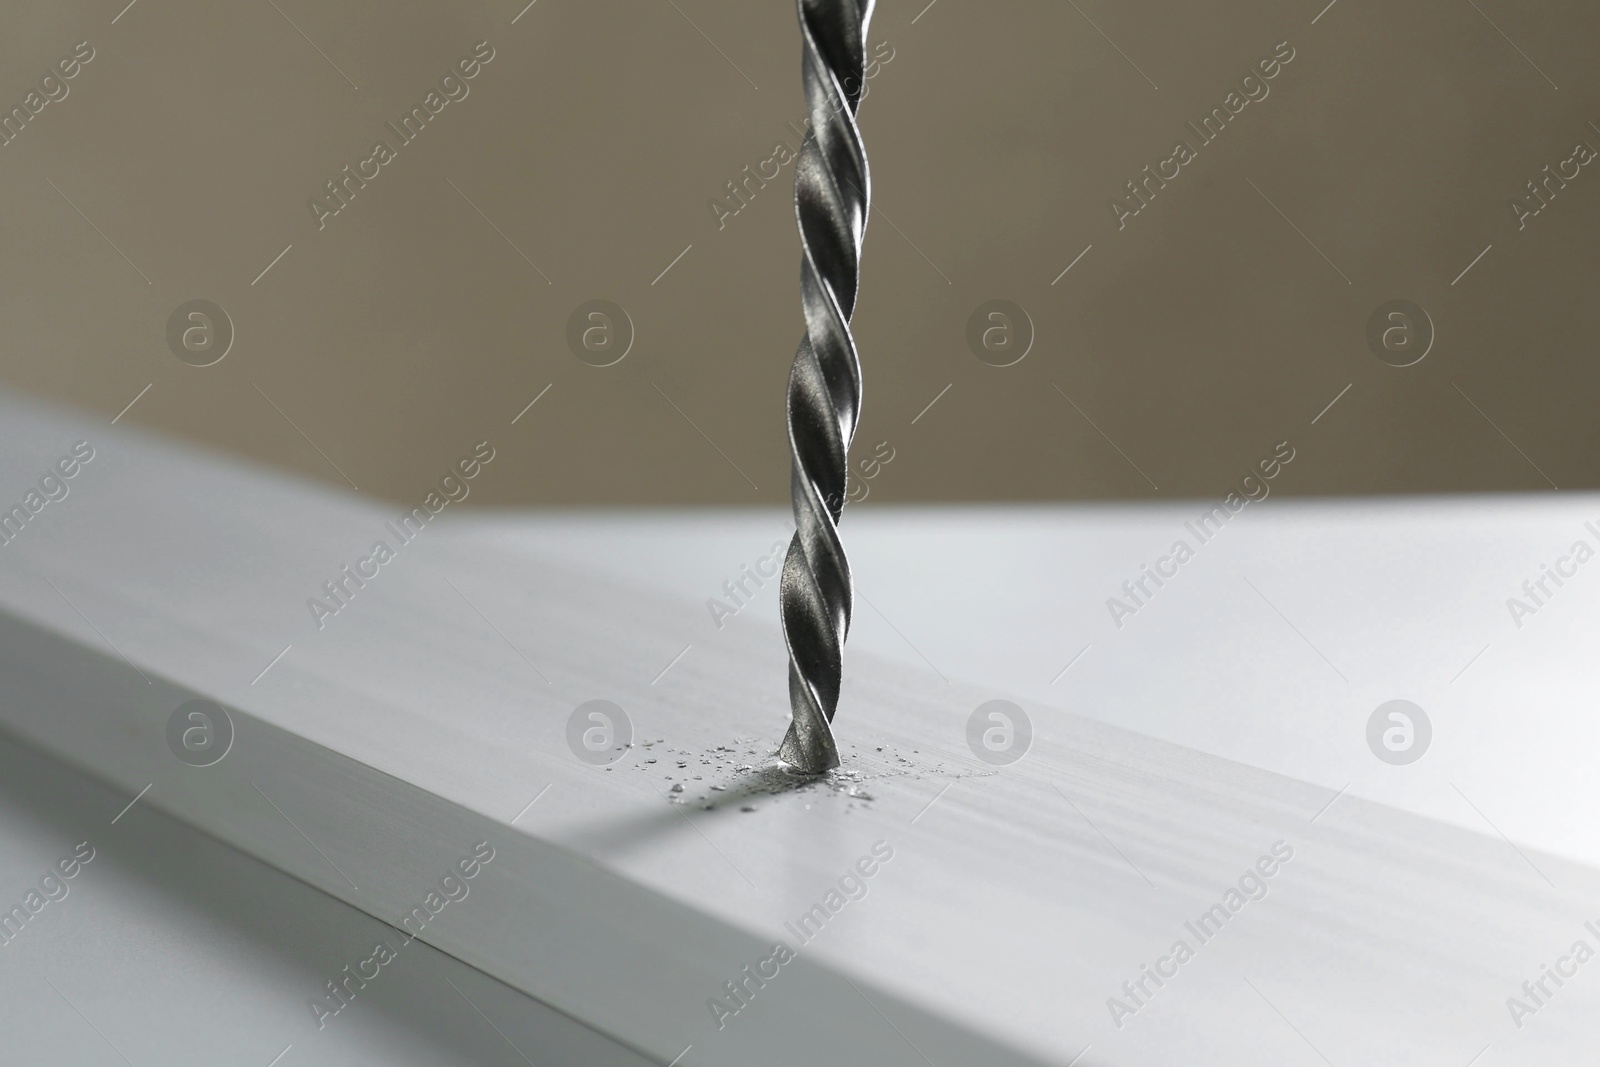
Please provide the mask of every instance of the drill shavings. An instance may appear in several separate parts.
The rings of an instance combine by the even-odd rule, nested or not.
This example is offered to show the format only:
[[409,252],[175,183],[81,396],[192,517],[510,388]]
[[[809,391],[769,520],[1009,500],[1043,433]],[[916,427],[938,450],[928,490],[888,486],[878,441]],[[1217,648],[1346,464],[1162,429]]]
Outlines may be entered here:
[[[969,772],[931,763],[915,749],[907,757],[887,745],[851,746],[842,767],[821,776],[799,773],[759,746],[757,739],[736,738],[734,744],[695,749],[670,746],[663,737],[641,743],[643,747],[660,751],[677,768],[662,767],[664,779],[672,784],[665,798],[672,804],[692,803],[709,812],[732,806],[747,814],[760,810],[756,800],[805,793],[804,809],[825,798],[832,802],[844,802],[847,811],[876,800],[872,784],[888,778],[963,778]],[[632,763],[635,770],[646,770],[656,759]]]

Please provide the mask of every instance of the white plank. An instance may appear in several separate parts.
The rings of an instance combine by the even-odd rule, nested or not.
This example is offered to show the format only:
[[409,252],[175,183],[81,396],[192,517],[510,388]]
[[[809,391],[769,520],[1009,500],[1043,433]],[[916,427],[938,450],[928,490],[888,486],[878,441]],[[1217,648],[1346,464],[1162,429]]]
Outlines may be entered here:
[[[1600,646],[1600,570],[1584,565],[1518,627],[1506,603],[1581,538],[1600,550],[1600,496],[1588,493],[1327,501],[1279,499],[1248,507],[1119,630],[1105,601],[1168,549],[1210,502],[1122,506],[859,509],[849,515],[849,546],[860,588],[871,600],[858,609],[849,648],[1046,706],[1060,706],[1127,729],[1482,832],[1489,830],[1456,786],[1518,841],[1600,867],[1600,778],[1592,774],[1589,753],[1600,744],[1600,677],[1587,650]],[[471,535],[509,550],[536,551],[643,584],[684,601],[684,640],[719,639],[704,602],[787,530],[783,515],[749,509],[622,518],[604,513],[478,523]],[[1397,697],[1417,702],[1433,717],[1434,741],[1426,758],[1405,768],[1382,764],[1366,748],[1365,723],[1376,706]],[[771,586],[725,627],[770,627],[777,603]]]
[[[991,774],[963,744],[967,716],[997,691],[853,651],[841,734],[871,800],[828,789],[746,797],[733,785],[715,811],[670,806],[662,795],[676,762],[638,749],[610,772],[580,764],[565,747],[566,717],[586,699],[623,704],[644,736],[698,756],[741,736],[759,751],[782,734],[784,653],[767,605],[708,635],[703,599],[650,591],[616,565],[583,569],[560,556],[560,522],[435,524],[318,631],[304,602],[341,565],[366,552],[393,511],[96,428],[98,455],[63,499],[3,550],[0,719],[32,742],[69,757],[159,806],[372,914],[394,920],[471,841],[492,836],[511,876],[426,931],[428,942],[665,1063],[692,1043],[687,1063],[1070,1061],[1096,1063],[1462,1061],[1493,1044],[1498,1062],[1551,1062],[1592,1039],[1599,985],[1574,978],[1518,1030],[1504,1002],[1584,932],[1598,878],[1577,862],[1345,795],[1230,762],[1027,700],[1038,738],[1024,762]],[[706,1003],[880,839],[895,856],[767,988],[719,1032]],[[1119,1029],[1106,1004],[1278,840],[1295,849],[1264,900],[1251,903]],[[161,737],[170,710],[195,693],[234,707],[239,739],[223,762],[200,770],[175,761]],[[6,474],[31,468],[81,435],[70,417],[7,409]],[[1114,705],[1170,665],[1158,661],[1106,678],[1073,705]],[[1173,671],[1191,689],[1190,714],[1223,706],[1253,679],[1195,675]],[[1118,561],[1064,552],[1089,590]],[[1131,509],[1119,521],[1163,532],[1169,516]],[[927,518],[924,537],[960,540],[960,523]],[[1213,656],[1219,671],[1236,670],[1253,645]]]
[[[53,898],[18,928],[8,927],[0,955],[0,999],[8,1006],[0,1025],[8,1062],[100,1065],[124,1062],[181,1067],[239,1064],[284,1067],[431,1067],[441,1063],[496,1067],[522,1062],[518,1053],[539,1064],[611,1064],[639,1067],[652,1062],[421,942],[407,943],[385,924],[175,821],[142,800],[120,817],[126,795],[0,738],[0,901],[7,907],[44,887]],[[306,1004],[384,941],[397,956],[320,1028]],[[85,842],[92,859],[43,887],[44,874]],[[499,876],[492,863],[479,874],[479,888]]]

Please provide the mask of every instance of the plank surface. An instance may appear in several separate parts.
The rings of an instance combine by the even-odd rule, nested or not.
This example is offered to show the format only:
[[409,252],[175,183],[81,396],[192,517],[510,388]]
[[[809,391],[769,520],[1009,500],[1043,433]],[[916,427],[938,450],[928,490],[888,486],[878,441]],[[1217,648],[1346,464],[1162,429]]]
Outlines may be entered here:
[[[1581,538],[1600,559],[1600,502],[1593,493],[1311,502],[1276,498],[1250,505],[1202,546],[1190,528],[1213,501],[1134,506],[861,509],[850,514],[849,547],[861,594],[848,648],[1040,705],[1061,707],[1167,741],[1483,832],[1493,832],[1475,806],[1518,841],[1600,867],[1600,785],[1587,755],[1600,743],[1600,677],[1587,650],[1600,646],[1600,571],[1575,561],[1572,546]],[[753,510],[637,516],[596,513],[478,523],[470,535],[507,549],[537,552],[651,587],[682,601],[682,645],[723,640],[705,603],[788,530],[785,515]],[[1367,747],[1366,724],[1376,707],[1394,698],[1415,702],[1432,718],[1433,738],[1425,758],[1406,767],[1384,764]],[[1115,626],[1106,602],[1180,540],[1196,545],[1197,554],[1136,613]],[[767,586],[721,629],[769,628],[776,613],[775,587]],[[1558,586],[1548,578],[1534,614],[1508,611],[1508,600],[1534,605],[1521,587],[1558,564],[1577,573]]]
[[[8,907],[43,889],[49,901],[17,928],[8,925],[0,957],[0,996],[8,1007],[0,1023],[8,1062],[99,1065],[121,1062],[187,1067],[232,1063],[305,1067],[508,1067],[525,1055],[538,1065],[575,1063],[643,1067],[651,1061],[419,941],[406,944],[392,927],[170,818],[142,800],[129,809],[126,796],[39,753],[0,738],[0,896]],[[349,966],[370,957],[379,942],[397,953],[372,982],[356,987],[350,1004],[320,1027],[306,1005]],[[55,867],[63,857],[92,856],[67,879]],[[496,876],[492,863],[479,876],[484,887]]]
[[[53,414],[7,404],[4,475],[17,477],[86,437],[98,450],[71,488],[1,551],[0,716],[7,728],[155,805],[373,915],[395,924],[477,840],[493,840],[500,879],[424,929],[423,940],[665,1064],[691,1046],[682,1063],[925,1062],[1234,1063],[1461,1062],[1492,1046],[1497,1063],[1557,1062],[1594,1039],[1600,988],[1581,971],[1515,1025],[1506,1001],[1584,937],[1600,885],[1575,835],[1545,851],[1133,732],[1008,690],[853,648],[840,731],[854,778],[797,790],[762,769],[784,723],[783,652],[767,597],[709,636],[704,598],[648,585],[625,559],[572,552],[572,520],[458,518],[447,509],[318,629],[305,600],[385,536],[394,511]],[[1329,699],[1279,632],[1151,612],[1133,621],[1196,647],[1186,658],[1135,660],[1075,677],[1067,703],[1113,716],[1144,700],[1152,724],[1274,702],[1285,722],[1314,724]],[[1173,513],[1129,508],[1043,561],[1013,557],[1017,584],[1071,567],[1088,590],[1167,535]],[[998,770],[977,760],[965,741],[974,708],[1007,692],[1022,696],[1035,738],[1024,760]],[[199,695],[231,708],[234,748],[210,768],[180,763],[164,739],[172,710]],[[640,742],[608,770],[581,762],[566,743],[571,713],[596,698],[623,706]],[[711,1004],[782,939],[795,954],[737,1013]],[[906,558],[973,536],[964,519],[918,516]],[[891,584],[881,607],[914,634],[935,609],[909,583]],[[1326,589],[1350,590],[1365,557],[1350,544],[1312,566]],[[1161,987],[1142,975],[1183,940],[1191,953]],[[800,917],[838,901],[814,939],[794,936]],[[1204,570],[1153,608],[1208,594]],[[860,881],[845,877],[876,848],[893,856]],[[1227,917],[1205,940],[1189,928],[1217,904]],[[1269,543],[1275,513],[1247,514],[1256,538]],[[867,548],[862,591],[876,601],[877,562]],[[1410,562],[1425,573],[1440,553],[1423,543]]]

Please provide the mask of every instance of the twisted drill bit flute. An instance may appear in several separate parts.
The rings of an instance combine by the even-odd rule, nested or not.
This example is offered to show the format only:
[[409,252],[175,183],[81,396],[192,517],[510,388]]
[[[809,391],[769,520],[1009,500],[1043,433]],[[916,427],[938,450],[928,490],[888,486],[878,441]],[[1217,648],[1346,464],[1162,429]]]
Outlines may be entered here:
[[855,116],[865,84],[865,38],[874,0],[797,0],[803,43],[802,74],[813,136],[802,145],[796,166],[795,205],[802,246],[801,299],[807,329],[794,358],[787,392],[787,415],[792,461],[791,491],[796,529],[786,555],[780,581],[780,614],[790,660],[788,676],[792,721],[777,755],[804,773],[821,774],[840,765],[831,725],[840,695],[843,647],[851,619],[853,591],[849,566],[837,530],[847,492],[848,452],[859,418],[861,394],[860,364],[849,324],[857,298],[860,252],[869,210],[869,171]]

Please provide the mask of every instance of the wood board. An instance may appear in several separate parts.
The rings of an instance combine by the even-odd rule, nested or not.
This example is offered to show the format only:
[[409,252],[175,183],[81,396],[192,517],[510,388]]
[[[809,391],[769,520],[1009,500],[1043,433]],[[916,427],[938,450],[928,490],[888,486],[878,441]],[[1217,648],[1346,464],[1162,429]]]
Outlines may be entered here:
[[[852,656],[844,741],[856,781],[784,790],[757,773],[783,725],[783,649],[774,626],[753,614],[698,645],[682,622],[704,606],[540,550],[541,519],[474,521],[446,511],[318,630],[304,600],[382,537],[395,511],[51,412],[7,404],[8,470],[89,438],[98,450],[71,490],[3,549],[0,718],[9,730],[163,809],[373,915],[395,924],[477,840],[494,841],[500,882],[427,926],[422,940],[661,1062],[998,1062],[1161,1063],[1465,1061],[1491,1046],[1498,1062],[1550,1062],[1591,1039],[1597,994],[1579,977],[1514,1027],[1505,1002],[1585,934],[1599,878],[1585,865],[1027,701],[1036,739],[1023,761],[996,771],[964,746],[968,717],[997,691],[862,653]],[[1275,867],[1264,898],[1243,905],[1162,985],[1126,991],[1276,845],[1294,856]],[[641,743],[608,771],[580,762],[565,741],[572,710],[592,699],[614,700],[631,716]],[[166,746],[170,713],[195,696],[227,705],[237,734],[230,752],[212,767],[185,766]],[[788,933],[881,841],[894,853],[809,942]],[[781,938],[796,956],[721,1025],[710,1003]],[[672,805],[670,786],[687,772],[687,804]]]

